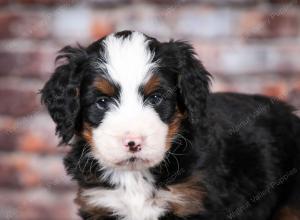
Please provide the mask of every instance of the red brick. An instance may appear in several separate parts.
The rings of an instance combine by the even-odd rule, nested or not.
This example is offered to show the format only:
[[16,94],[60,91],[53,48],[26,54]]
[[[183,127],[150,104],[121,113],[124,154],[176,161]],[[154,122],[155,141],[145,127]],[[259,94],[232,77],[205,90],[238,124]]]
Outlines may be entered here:
[[268,0],[268,2],[275,4],[299,4],[300,2],[299,0]]
[[300,53],[300,46],[297,41],[283,42],[279,42],[276,44],[265,42],[260,42],[242,43],[231,40],[233,41],[221,42],[204,42],[198,41],[193,44],[200,58],[209,71],[213,74],[232,75],[263,74],[272,74],[276,76],[276,74],[284,74],[282,75],[296,74],[300,72],[300,63],[298,57]]
[[0,5],[4,5],[10,2],[8,1],[10,0],[0,0]]
[[[296,107],[297,111],[300,117],[300,77],[299,78],[298,80],[293,82],[291,90],[289,94],[288,99],[289,103],[290,103],[294,106]],[[300,74],[298,75],[300,76]]]
[[26,152],[49,154],[62,154],[69,148],[65,147],[58,147],[58,143],[59,143],[58,139],[55,135],[55,125],[49,115],[45,113],[41,114],[37,113],[24,119],[17,124],[20,131],[20,135],[18,135],[17,142],[17,149],[21,151]]
[[39,152],[41,147],[44,143],[42,139],[37,135],[34,133],[30,133],[26,135],[22,138],[22,148],[19,150],[23,150],[31,152]]
[[266,85],[263,87],[263,91],[262,91],[265,95],[273,97],[277,97],[277,98],[285,100],[287,98],[288,94],[287,86],[286,83],[282,83],[278,82],[272,84]]
[[61,4],[68,6],[72,5],[78,1],[76,0],[17,0],[15,1],[22,4],[35,5],[63,5]]
[[125,4],[129,4],[135,1],[133,0],[89,0],[89,2],[93,5],[109,7],[114,7],[112,6],[116,7],[121,6]]
[[171,5],[173,4],[184,3],[201,3],[219,5],[229,5],[233,4],[242,5],[250,5],[255,4],[259,1],[257,0],[242,0],[244,1],[238,0],[153,0],[149,1],[146,2],[150,2],[164,5],[167,4]]
[[175,4],[183,3],[187,0],[178,0],[180,1],[174,0],[150,0],[147,2],[155,3],[153,4],[167,5],[171,6]]
[[29,13],[9,11],[0,14],[0,24],[1,28],[0,31],[0,39],[3,38],[19,37],[30,38],[43,39],[49,36],[51,24],[50,26],[49,22],[51,21],[50,17],[47,17],[47,13],[40,14],[32,12]]
[[74,184],[71,184],[70,179],[66,174],[63,165],[62,156],[51,156],[45,157],[41,156],[18,153],[19,154],[8,153],[10,154],[0,154],[0,186],[4,187],[13,188],[27,188],[42,187],[55,190],[60,189],[72,189]]
[[16,150],[17,142],[17,140],[18,134],[14,133],[13,132],[4,130],[5,131],[0,130],[0,150],[3,151],[12,151]]
[[68,149],[68,147],[58,147],[59,140],[55,135],[55,126],[52,120],[48,114],[39,112],[36,112],[32,114],[22,117],[16,119],[9,117],[0,117],[0,151],[4,151],[8,152],[15,151],[30,153],[41,154],[53,155],[64,154]]
[[292,37],[297,37],[299,34],[299,27],[300,29],[299,20],[299,11],[294,9],[294,5],[290,4],[275,10],[258,10],[256,9],[247,11],[242,14],[239,21],[238,30],[241,40],[246,40],[260,38],[258,39],[265,38],[269,38]]
[[[0,65],[1,67],[0,72],[0,76],[5,76],[9,75],[10,76],[15,75],[13,76],[29,77],[48,78],[50,74],[54,68],[55,52],[53,49],[43,48],[37,48],[34,50],[21,49],[23,45],[17,42],[16,43],[12,43],[7,47],[14,47],[9,49],[0,51]],[[57,47],[57,51],[59,50]]]
[[268,37],[297,37],[299,34],[299,19],[298,12],[294,13],[292,13],[291,9],[283,9],[281,12],[280,10],[277,12],[268,14],[265,16],[266,22],[266,33]]
[[292,87],[295,88],[291,82],[296,79],[300,80],[300,74],[298,78],[294,75],[265,74],[261,73],[257,74],[245,75],[244,74],[238,75],[217,75],[215,78],[218,84],[223,86],[217,91],[231,91],[235,92],[263,94],[271,96],[275,96],[280,99],[287,100]]
[[36,188],[36,189],[24,191],[8,190],[0,190],[1,197],[0,198],[0,202],[1,206],[0,211],[0,220],[11,220],[15,219],[22,220],[37,220],[41,219],[46,220],[70,220],[68,219],[76,220],[80,220],[76,214],[77,212],[77,208],[73,202],[75,196],[75,192],[53,192],[48,190],[44,188]]
[[293,82],[293,89],[299,91],[300,91],[300,71],[299,74],[299,79]]
[[237,28],[238,28],[237,33],[238,31],[238,36],[240,36],[242,40],[247,40],[247,38],[250,38],[254,36],[261,35],[262,35],[263,32],[265,28],[265,22],[263,18],[264,16],[261,10],[253,9],[255,10],[248,10],[241,14],[240,17]]
[[91,28],[90,26],[91,31],[91,35],[93,39],[99,39],[113,32],[113,25],[108,22],[104,20],[97,19],[93,19],[91,23]]
[[0,89],[0,98],[2,102],[0,109],[0,113],[3,114],[18,116],[24,115],[35,111],[39,108],[36,100],[35,99],[35,93],[32,91],[23,91],[15,89],[9,88],[11,89]]
[[3,151],[14,151],[16,148],[17,144],[17,140],[18,134],[16,130],[15,132],[15,121],[13,118],[7,117],[1,117],[0,120],[0,150]]
[[[55,6],[59,5],[59,6],[63,5],[66,6],[70,6],[74,5],[80,1],[78,0],[15,0],[19,3],[26,5],[38,5]],[[132,2],[132,0],[89,0],[89,3],[92,5],[99,5],[109,7],[121,5]]]
[[19,80],[11,80],[1,79],[0,84],[0,101],[1,99],[0,114],[16,116],[23,116],[29,114],[38,110],[41,108],[40,103],[39,97],[37,95],[39,88],[42,88],[42,85],[34,82],[29,83],[25,81]]
[[[173,30],[177,36],[186,38],[205,39],[215,39],[231,37],[235,30],[235,25],[234,21],[239,19],[238,14],[236,13],[232,13],[231,11],[218,8],[200,6],[198,7],[187,5],[189,6],[183,7],[178,7],[173,9],[171,14],[166,17],[169,17],[175,19],[174,26]],[[170,23],[171,21],[166,20]]]

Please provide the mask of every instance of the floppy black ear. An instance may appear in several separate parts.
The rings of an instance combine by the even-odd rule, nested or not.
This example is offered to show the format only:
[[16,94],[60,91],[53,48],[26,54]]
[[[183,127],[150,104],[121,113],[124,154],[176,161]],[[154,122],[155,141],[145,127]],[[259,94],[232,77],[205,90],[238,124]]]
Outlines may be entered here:
[[189,44],[185,42],[179,41],[171,41],[167,44],[172,48],[171,50],[175,59],[176,64],[175,64],[178,74],[178,87],[185,106],[190,120],[192,124],[198,124],[205,117],[207,97],[209,93],[210,79],[211,76],[201,63],[196,57],[193,47]]
[[81,65],[87,56],[85,50],[81,48],[75,48],[68,46],[61,50],[56,60],[63,58],[66,59],[66,63],[62,65],[57,67],[55,71],[44,87],[41,91],[42,95],[41,99],[43,104],[45,104],[52,118],[56,124],[56,134],[61,138],[61,142],[66,144],[70,141],[73,136],[75,132],[76,122],[77,117],[80,110],[80,100],[79,96],[80,90],[80,84],[82,76],[80,68]]

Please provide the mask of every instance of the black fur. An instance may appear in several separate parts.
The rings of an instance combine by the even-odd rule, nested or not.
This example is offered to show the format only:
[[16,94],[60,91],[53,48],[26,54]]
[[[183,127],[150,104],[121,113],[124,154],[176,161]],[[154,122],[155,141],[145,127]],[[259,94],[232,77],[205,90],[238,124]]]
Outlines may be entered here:
[[198,59],[196,59],[194,51],[192,47],[188,43],[179,41],[171,41],[162,45],[163,54],[166,63],[168,62],[172,63],[175,67],[178,74],[178,89],[179,89],[190,118],[190,122],[194,124],[199,124],[202,118],[204,118],[206,109],[206,99],[209,92],[210,74],[206,70]]
[[[209,93],[210,75],[196,58],[192,47],[185,42],[175,41],[161,43],[150,37],[149,47],[155,54],[155,59],[160,61],[158,71],[167,101],[157,110],[164,123],[171,123],[177,105],[182,113],[187,112],[187,117],[182,121],[178,136],[171,147],[170,152],[178,156],[167,156],[169,162],[164,166],[155,167],[150,170],[156,178],[157,188],[165,188],[169,185],[183,182],[195,173],[201,172],[201,183],[206,195],[203,201],[205,211],[181,218],[170,212],[159,220],[223,220],[227,219],[246,220],[273,220],[276,214],[281,208],[286,207],[300,211],[300,119],[293,113],[293,109],[281,101],[257,95],[247,95],[228,93]],[[90,64],[96,59],[101,57],[102,44],[100,39],[89,47],[76,49],[69,47],[63,48],[61,57],[67,58],[67,64],[58,67],[55,72],[42,91],[42,99],[48,108],[50,114],[57,125],[57,131],[63,142],[67,144],[76,133],[77,140],[64,160],[67,171],[78,183],[80,187],[85,188],[98,186],[111,188],[115,187],[106,182],[100,181],[101,173],[98,162],[85,157],[91,146],[80,135],[83,122],[90,122],[94,126],[99,125],[93,122],[93,118],[100,119],[106,115],[95,115],[93,104],[97,96],[91,86],[98,74],[106,74],[105,71],[100,73]],[[125,38],[130,37],[131,31],[119,32],[116,36]],[[81,216],[85,219],[94,219],[91,215],[81,210]],[[118,219],[113,217],[100,219]]]
[[60,51],[60,54],[57,58],[57,60],[65,58],[67,63],[56,68],[55,72],[50,79],[46,84],[42,91],[42,101],[47,107],[52,118],[57,125],[56,130],[58,134],[62,139],[62,143],[68,143],[73,136],[76,129],[77,117],[79,113],[80,109],[80,100],[79,95],[80,87],[82,76],[82,70],[84,62],[87,57],[86,51],[81,48],[74,48],[67,46]]

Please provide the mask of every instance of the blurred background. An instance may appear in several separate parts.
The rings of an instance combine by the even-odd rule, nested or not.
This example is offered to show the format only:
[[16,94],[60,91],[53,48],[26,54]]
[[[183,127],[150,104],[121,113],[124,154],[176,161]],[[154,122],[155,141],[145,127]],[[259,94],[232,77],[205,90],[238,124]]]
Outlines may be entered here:
[[105,35],[118,30],[131,29],[138,30],[165,41],[171,38],[188,40],[192,43],[204,64],[214,76],[213,91],[232,91],[250,93],[261,93],[277,97],[290,103],[300,109],[300,0],[155,0],[144,1],[132,0],[91,0],[87,1],[43,0],[0,0],[0,220],[63,220],[76,219],[76,208],[73,203],[76,187],[66,175],[62,165],[62,157],[68,148],[56,147],[58,142],[54,134],[54,124],[40,104],[38,92],[55,68],[54,61],[57,51],[65,45],[79,43],[84,46]]

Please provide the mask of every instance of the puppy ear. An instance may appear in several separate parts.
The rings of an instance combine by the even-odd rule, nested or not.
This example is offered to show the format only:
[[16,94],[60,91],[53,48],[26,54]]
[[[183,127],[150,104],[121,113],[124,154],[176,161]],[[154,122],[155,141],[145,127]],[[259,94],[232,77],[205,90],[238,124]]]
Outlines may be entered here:
[[86,59],[87,55],[83,48],[75,48],[68,46],[61,50],[59,55],[57,56],[56,60],[65,59],[66,63],[62,65],[57,67],[55,71],[44,87],[41,91],[42,97],[41,96],[42,103],[46,106],[48,110],[50,115],[56,124],[56,133],[61,139],[61,144],[63,143],[68,144],[75,132],[76,126],[76,120],[80,110],[80,100],[79,96],[80,90],[80,84],[82,76],[82,72],[80,71],[80,67],[84,60]]
[[192,124],[197,124],[205,117],[207,97],[209,93],[210,80],[211,76],[201,63],[196,57],[193,47],[189,44],[185,42],[179,41],[171,41],[167,44],[172,48],[171,50],[174,57],[175,55],[175,64],[178,74],[178,87],[185,107],[186,107],[189,118]]

